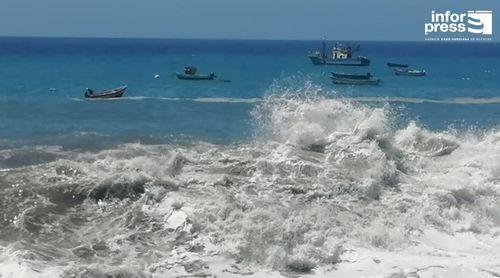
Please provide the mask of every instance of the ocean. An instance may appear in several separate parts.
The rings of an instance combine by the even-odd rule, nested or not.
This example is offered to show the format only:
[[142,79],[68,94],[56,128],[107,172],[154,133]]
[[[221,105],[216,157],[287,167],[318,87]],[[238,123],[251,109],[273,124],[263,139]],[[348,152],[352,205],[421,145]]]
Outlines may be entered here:
[[[281,41],[55,38],[0,38],[0,213],[0,277],[188,277],[206,277],[314,275],[321,277],[383,277],[396,274],[453,277],[483,277],[484,273],[500,273],[498,249],[500,245],[500,50],[499,43],[385,42],[350,42],[361,46],[360,54],[372,60],[369,67],[313,66],[306,55],[322,47],[320,41]],[[382,80],[379,86],[334,85],[329,78],[330,72],[369,73]],[[201,73],[215,72],[219,77],[232,82],[177,80],[174,74],[187,65],[196,66]],[[97,91],[129,85],[121,99],[87,100],[83,97],[87,87]],[[386,62],[405,63],[428,72],[426,77],[395,76]]]

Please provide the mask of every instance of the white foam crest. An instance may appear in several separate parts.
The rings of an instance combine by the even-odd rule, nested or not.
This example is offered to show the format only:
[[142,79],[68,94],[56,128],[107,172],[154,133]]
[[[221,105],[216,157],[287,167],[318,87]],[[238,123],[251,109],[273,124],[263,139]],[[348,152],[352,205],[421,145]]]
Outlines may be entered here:
[[389,123],[388,112],[387,108],[370,108],[342,99],[333,99],[322,96],[321,88],[309,85],[296,92],[286,92],[281,95],[270,95],[254,112],[256,119],[267,133],[275,135],[279,141],[301,146],[308,146],[314,144],[324,144],[340,134],[356,134],[361,137],[374,136],[380,135],[386,131]]
[[405,128],[397,131],[394,137],[395,145],[407,152],[422,154],[433,156],[437,156],[451,153],[457,148],[459,147],[459,140],[453,135],[448,132],[432,132],[417,126],[416,122],[412,122]]
[[37,265],[28,263],[22,258],[27,255],[26,252],[19,250],[13,250],[9,248],[0,247],[0,276],[5,278],[28,277],[38,277],[43,278],[56,277],[60,277],[63,272],[60,267],[50,265],[41,263]]

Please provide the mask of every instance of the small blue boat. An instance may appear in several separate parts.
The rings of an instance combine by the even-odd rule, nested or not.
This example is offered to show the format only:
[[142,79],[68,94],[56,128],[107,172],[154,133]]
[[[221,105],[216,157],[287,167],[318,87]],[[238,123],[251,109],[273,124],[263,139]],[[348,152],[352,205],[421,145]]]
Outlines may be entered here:
[[201,75],[197,74],[197,68],[192,66],[186,66],[183,73],[176,73],[177,78],[183,80],[191,80],[195,81],[208,80],[213,80],[217,78],[217,76],[212,71],[210,74],[206,75]]

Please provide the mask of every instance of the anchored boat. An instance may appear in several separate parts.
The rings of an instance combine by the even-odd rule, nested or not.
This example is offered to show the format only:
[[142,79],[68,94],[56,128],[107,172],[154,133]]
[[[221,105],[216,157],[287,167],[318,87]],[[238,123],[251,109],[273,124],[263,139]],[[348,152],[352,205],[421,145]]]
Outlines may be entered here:
[[370,60],[368,58],[361,56],[353,57],[353,53],[357,52],[360,48],[359,45],[354,48],[350,46],[344,46],[338,43],[333,47],[330,56],[326,51],[326,42],[327,41],[323,40],[322,45],[322,50],[314,52],[308,55],[313,65],[328,65],[351,66],[367,66],[370,64]]
[[105,91],[94,93],[91,89],[87,88],[85,94],[85,98],[95,99],[100,98],[118,98],[122,96],[127,88],[127,86],[122,86],[117,88]]
[[425,76],[426,74],[425,70],[407,69],[395,69],[395,74],[401,76]]
[[375,79],[371,73],[362,74],[340,73],[335,72],[331,72],[331,74],[330,78],[331,78],[333,83],[335,84],[354,85],[377,85],[380,83],[380,79]]
[[218,77],[212,72],[208,75],[203,75],[197,74],[197,68],[192,66],[186,66],[183,73],[176,73],[177,78],[183,80],[191,80],[195,81],[204,80],[213,80]]

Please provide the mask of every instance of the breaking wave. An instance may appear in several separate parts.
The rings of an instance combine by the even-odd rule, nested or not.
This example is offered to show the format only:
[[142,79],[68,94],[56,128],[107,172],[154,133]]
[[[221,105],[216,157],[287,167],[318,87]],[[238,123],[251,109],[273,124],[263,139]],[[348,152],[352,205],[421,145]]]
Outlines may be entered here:
[[[358,267],[378,272],[354,273],[358,275],[380,275],[400,271],[404,277],[436,267],[445,274],[458,265],[472,265],[461,273],[497,271],[499,255],[495,250],[500,244],[500,132],[491,130],[480,133],[462,133],[451,130],[439,132],[427,130],[414,121],[401,129],[392,124],[397,116],[388,106],[374,107],[349,100],[325,98],[315,87],[307,86],[299,90],[269,95],[252,112],[260,131],[255,141],[225,146],[200,143],[193,146],[128,144],[95,152],[75,152],[52,147],[4,151],[0,155],[0,184],[2,213],[0,235],[0,274],[4,277],[23,275],[33,277],[170,277],[186,275],[254,275],[261,278],[288,274],[338,272],[339,277],[352,277],[346,269]],[[425,259],[402,260],[401,257]]]

